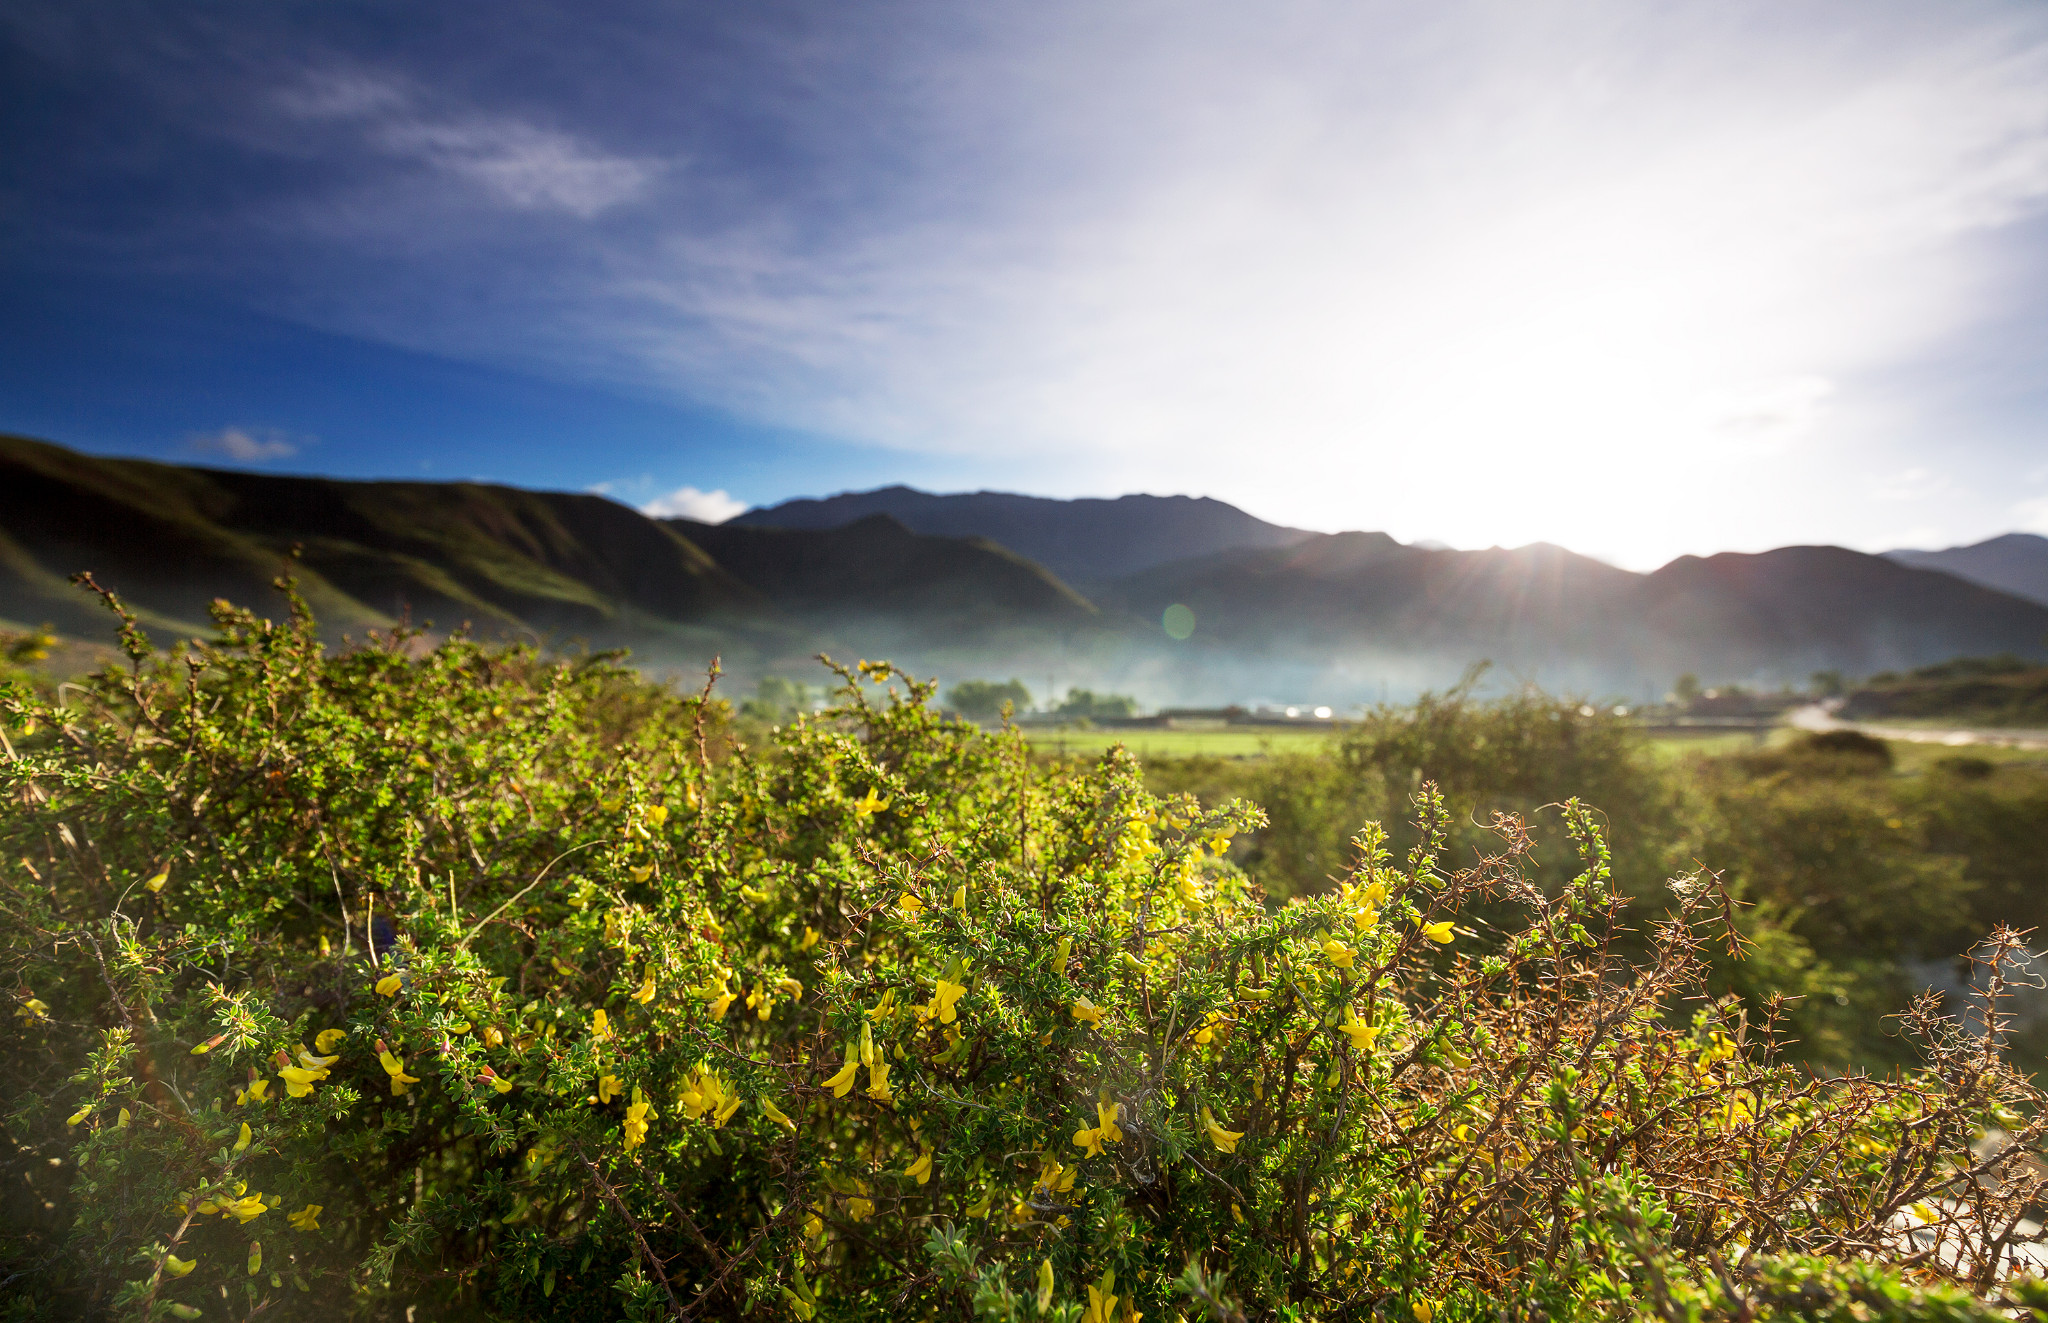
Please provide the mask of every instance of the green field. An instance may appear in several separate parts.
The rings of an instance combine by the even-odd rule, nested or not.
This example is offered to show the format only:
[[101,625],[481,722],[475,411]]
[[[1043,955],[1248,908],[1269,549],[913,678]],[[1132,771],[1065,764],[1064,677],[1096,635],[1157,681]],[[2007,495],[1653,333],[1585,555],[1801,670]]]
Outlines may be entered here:
[[1141,759],[1196,756],[1256,758],[1278,753],[1315,751],[1327,745],[1336,728],[1220,727],[1212,729],[1105,729],[1028,731],[1027,738],[1036,753],[1058,757],[1098,755],[1119,742]]

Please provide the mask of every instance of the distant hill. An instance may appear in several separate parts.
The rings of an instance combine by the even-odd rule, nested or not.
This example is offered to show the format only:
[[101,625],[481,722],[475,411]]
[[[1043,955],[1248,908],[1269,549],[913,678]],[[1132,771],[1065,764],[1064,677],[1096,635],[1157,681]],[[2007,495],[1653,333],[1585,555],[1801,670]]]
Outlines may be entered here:
[[1857,720],[1913,719],[1938,720],[1962,726],[1997,727],[2048,727],[2048,668],[2007,655],[1992,657],[1965,657],[1899,674],[1877,674],[1849,694],[1838,715]]
[[899,486],[816,499],[800,499],[744,512],[726,526],[823,530],[841,527],[874,515],[889,515],[914,532],[937,536],[986,538],[1045,566],[1060,578],[1082,588],[1162,564],[1235,548],[1282,548],[1316,535],[1267,523],[1226,503],[1205,497],[1128,495],[1116,498],[1065,500],[995,492],[937,495]]
[[[299,547],[294,573],[323,624],[337,634],[430,619],[445,628],[468,621],[483,633],[582,637],[602,646],[687,640],[710,652],[721,632],[754,629],[785,640],[821,613],[843,618],[859,611],[945,629],[998,616],[1008,623],[1086,616],[1093,608],[1043,570],[989,543],[921,537],[885,520],[830,535],[773,535],[655,520],[608,498],[469,483],[359,482],[208,469],[90,456],[25,438],[0,437],[0,618],[26,624],[48,621],[73,635],[104,636],[106,619],[68,579],[86,569],[126,598],[150,625],[186,634],[203,630],[214,598],[272,609],[271,583]],[[692,538],[695,531],[717,542],[714,552]]]
[[2048,654],[2048,608],[1930,571],[1839,548],[1798,546],[1760,554],[1682,558],[1643,576],[1544,543],[1511,550],[1459,551],[1404,545],[1379,532],[1313,536],[1287,549],[1228,552],[1158,567],[1121,579],[1097,593],[1101,604],[1155,620],[1174,602],[1193,609],[1203,646],[1265,654],[1436,658],[1439,672],[1458,659],[1488,658],[1554,685],[1594,689],[1694,671],[1717,680],[1802,681],[1813,670],[1840,669],[1860,673],[1921,665],[1967,653]]
[[857,613],[896,617],[939,614],[958,621],[1081,620],[1095,617],[1097,608],[1042,566],[984,538],[926,536],[913,533],[893,517],[878,514],[832,529],[793,529],[707,524],[681,519],[663,521],[691,543],[703,548],[733,577],[786,610],[823,617]]
[[2048,605],[2048,537],[2027,533],[2010,533],[1975,544],[1933,551],[1917,550],[1897,550],[1886,553],[1889,558],[1913,566],[1944,571],[1984,586]]

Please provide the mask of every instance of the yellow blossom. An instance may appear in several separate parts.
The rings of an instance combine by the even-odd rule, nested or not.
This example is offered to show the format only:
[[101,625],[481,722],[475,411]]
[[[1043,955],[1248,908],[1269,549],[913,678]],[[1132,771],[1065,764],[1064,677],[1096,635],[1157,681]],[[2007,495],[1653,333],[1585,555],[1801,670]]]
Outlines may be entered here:
[[181,1278],[191,1273],[196,1267],[197,1262],[196,1258],[190,1260],[180,1259],[174,1254],[167,1254],[164,1267],[169,1276],[176,1278]]
[[374,990],[380,995],[391,997],[398,993],[402,984],[402,977],[395,973],[386,976],[376,982]]
[[319,1229],[318,1218],[324,1206],[309,1203],[299,1211],[287,1215],[289,1223],[296,1229],[302,1231],[314,1231]]
[[1106,1091],[1100,1095],[1097,1106],[1098,1130],[1106,1142],[1119,1142],[1125,1137],[1118,1124],[1121,1104],[1109,1100]]
[[1434,1311],[1431,1302],[1426,1298],[1418,1298],[1411,1303],[1411,1311],[1417,1323],[1431,1323]]
[[804,986],[800,981],[785,974],[776,981],[775,987],[786,996],[800,1000],[804,993]]
[[1095,1005],[1086,997],[1075,998],[1070,1007],[1071,1015],[1077,1020],[1099,1029],[1103,1010]]
[[1336,968],[1347,971],[1352,969],[1356,954],[1356,950],[1333,938],[1325,941],[1321,948],[1324,957]]
[[44,1019],[48,1018],[49,1009],[48,1004],[37,998],[31,997],[23,1002],[17,1013],[18,1017],[26,1019]]
[[1244,1132],[1234,1132],[1226,1129],[1218,1123],[1209,1107],[1205,1106],[1201,1110],[1201,1117],[1208,1136],[1216,1148],[1226,1153],[1234,1152],[1236,1145],[1243,1137]]
[[1376,1027],[1358,1019],[1353,1008],[1348,1003],[1344,1010],[1344,1019],[1337,1027],[1350,1038],[1352,1046],[1359,1051],[1370,1051],[1380,1031]]
[[130,1110],[124,1107],[119,1110],[116,1124],[116,1128],[123,1129],[127,1128],[130,1124],[132,1118]]
[[1114,1323],[1114,1309],[1118,1298],[1113,1292],[1115,1274],[1113,1268],[1105,1271],[1097,1283],[1087,1285],[1088,1304],[1081,1317],[1081,1323]]
[[931,1174],[933,1158],[933,1149],[928,1146],[923,1149],[920,1157],[905,1170],[904,1174],[912,1178],[920,1185],[928,1183]]
[[308,1097],[313,1091],[313,1084],[328,1077],[329,1073],[325,1068],[309,1070],[293,1066],[285,1066],[280,1069],[279,1074],[285,1079],[287,1095],[294,1098]]
[[758,905],[767,903],[772,900],[772,893],[743,884],[740,889],[742,897],[752,905]]
[[899,910],[905,913],[914,915],[923,911],[926,907],[923,901],[913,893],[905,892],[899,898],[897,903]]
[[497,1092],[501,1094],[509,1092],[516,1086],[511,1080],[500,1077],[490,1066],[485,1065],[479,1073],[479,1077],[487,1083]]
[[170,871],[169,866],[167,864],[154,875],[144,882],[145,889],[153,893],[161,892],[167,883]]
[[639,866],[628,865],[627,870],[632,881],[636,883],[646,883],[654,873],[653,865]]
[[836,1098],[845,1098],[856,1084],[859,1063],[853,1059],[850,1047],[848,1057],[841,1069],[823,1082],[825,1087],[829,1087]]
[[606,1073],[600,1076],[598,1083],[598,1100],[601,1105],[607,1105],[624,1092],[625,1087],[622,1081],[614,1074]]
[[1454,940],[1452,920],[1446,920],[1424,925],[1421,930],[1424,936],[1433,942],[1448,945]]
[[76,1126],[85,1120],[92,1112],[93,1108],[89,1105],[80,1109],[67,1119],[66,1126]]
[[806,925],[802,938],[797,945],[799,950],[807,951],[813,948],[821,938],[819,931]]
[[246,1089],[236,1089],[236,1106],[242,1106],[252,1102],[262,1102],[267,1100],[267,1092],[270,1082],[267,1078],[258,1077],[251,1080]]
[[651,1104],[646,1101],[640,1087],[634,1086],[633,1101],[629,1106],[623,1123],[624,1145],[629,1152],[644,1142],[648,1129],[648,1117],[654,1113]]
[[1084,1127],[1078,1129],[1071,1140],[1074,1145],[1083,1149],[1086,1157],[1102,1156],[1101,1143],[1103,1138],[1100,1130]]
[[607,1012],[602,1007],[593,1011],[592,1022],[592,1036],[601,1040],[611,1038],[611,1032]]
[[888,809],[891,801],[878,795],[872,787],[854,806],[857,817],[865,818]]
[[322,1055],[332,1053],[341,1041],[347,1037],[347,1030],[336,1028],[329,1028],[316,1034],[314,1038],[314,1050]]
[[757,1101],[763,1113],[772,1121],[793,1134],[796,1128],[794,1121],[779,1109],[777,1105],[770,1099],[764,1096]]
[[1036,1302],[1039,1313],[1043,1314],[1049,1311],[1055,1287],[1055,1275],[1049,1257],[1043,1259],[1037,1273],[1037,1291]]
[[250,1126],[247,1122],[243,1122],[240,1127],[238,1138],[231,1151],[238,1154],[244,1152],[252,1142],[253,1134]]
[[231,1215],[244,1225],[266,1211],[268,1206],[260,1194],[255,1194],[242,1197],[222,1205],[220,1211],[223,1217]]
[[393,1097],[405,1095],[407,1085],[420,1082],[418,1078],[405,1073],[404,1063],[387,1049],[379,1049],[379,1061],[390,1077],[391,1089]]
[[340,1059],[338,1055],[318,1055],[301,1044],[298,1055],[299,1064],[308,1069],[320,1069],[330,1066]]
[[887,1102],[894,1096],[889,1083],[890,1064],[885,1060],[877,1060],[869,1065],[869,1087],[867,1091],[868,1095],[877,1100]]
[[990,1214],[993,1195],[993,1190],[985,1190],[979,1200],[963,1209],[964,1215],[973,1218],[987,1218]]
[[649,1003],[655,997],[657,988],[655,972],[652,966],[645,968],[643,983],[639,989],[630,994],[632,999],[644,1005]]
[[668,810],[664,805],[647,805],[642,811],[645,822],[652,828],[659,828],[663,826],[668,815]]
[[965,984],[950,982],[942,977],[936,981],[936,991],[932,1003],[932,1009],[941,1024],[952,1024],[956,1018],[956,1004],[967,991]]

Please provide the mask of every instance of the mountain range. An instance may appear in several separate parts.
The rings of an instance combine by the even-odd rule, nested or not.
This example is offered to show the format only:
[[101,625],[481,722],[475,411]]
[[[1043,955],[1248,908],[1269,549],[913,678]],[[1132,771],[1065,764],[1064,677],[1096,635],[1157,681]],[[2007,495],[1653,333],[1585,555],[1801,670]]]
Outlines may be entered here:
[[[1147,496],[1069,502],[991,492],[939,496],[897,487],[753,510],[721,526],[652,517],[605,497],[468,483],[356,482],[94,457],[28,438],[0,437],[0,619],[102,638],[106,621],[68,578],[86,569],[129,599],[150,627],[201,633],[215,597],[261,607],[286,566],[331,632],[358,633],[408,619],[496,635],[631,646],[651,666],[698,664],[718,651],[737,672],[796,674],[810,651],[891,657],[945,677],[1022,675],[1138,693],[1151,703],[1239,701],[1259,696],[1345,704],[1446,682],[1475,660],[1492,659],[1510,676],[1583,693],[1659,693],[1685,670],[1714,683],[1796,683],[1817,669],[1863,674],[1994,652],[2048,658],[2048,606],[2028,592],[2048,539],[2016,534],[1978,547],[1876,556],[1828,546],[1684,558],[1642,575],[1550,545],[1465,551],[1402,543],[1380,532],[1313,533],[1269,524],[1217,500]],[[1191,631],[1162,628],[1170,607]]]

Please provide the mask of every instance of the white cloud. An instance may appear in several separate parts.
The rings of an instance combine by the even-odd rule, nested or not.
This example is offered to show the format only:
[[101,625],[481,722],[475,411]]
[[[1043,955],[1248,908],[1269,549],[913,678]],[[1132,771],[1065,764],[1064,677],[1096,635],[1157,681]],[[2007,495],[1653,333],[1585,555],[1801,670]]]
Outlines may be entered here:
[[614,155],[574,136],[508,115],[492,115],[464,109],[435,112],[420,104],[426,99],[392,79],[370,74],[326,71],[284,91],[279,100],[288,111],[307,119],[362,123],[368,142],[386,154],[419,161],[475,187],[514,209],[537,211],[556,210],[587,220],[640,196],[660,170],[659,162]]
[[722,523],[745,511],[749,507],[722,489],[706,492],[691,486],[684,486],[640,506],[642,513],[655,518],[679,517],[710,524]]
[[295,456],[312,438],[297,437],[277,429],[227,427],[215,432],[188,437],[188,449],[195,454],[227,459],[238,463],[260,464]]

